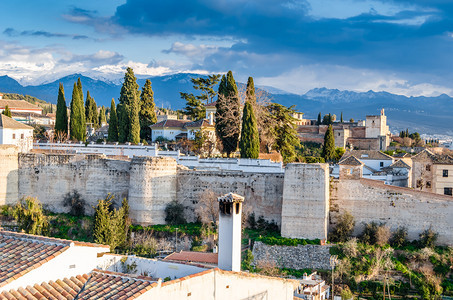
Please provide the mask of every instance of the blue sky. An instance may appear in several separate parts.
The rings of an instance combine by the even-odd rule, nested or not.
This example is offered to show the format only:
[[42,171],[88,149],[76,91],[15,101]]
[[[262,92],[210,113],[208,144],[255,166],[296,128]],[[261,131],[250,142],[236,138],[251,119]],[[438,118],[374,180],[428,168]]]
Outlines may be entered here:
[[121,78],[127,65],[133,67],[138,76],[160,75],[180,72],[219,73],[233,70],[236,80],[245,82],[248,76],[253,76],[257,85],[269,85],[291,92],[301,94],[314,87],[323,87],[363,91],[384,91],[411,96],[448,94],[453,96],[453,1],[441,0],[368,0],[364,1],[348,0],[213,0],[183,1],[120,0],[86,1],[17,0],[1,2],[0,53],[0,75],[9,75],[24,84],[35,84],[54,80],[67,74],[80,73],[97,78],[116,79]]

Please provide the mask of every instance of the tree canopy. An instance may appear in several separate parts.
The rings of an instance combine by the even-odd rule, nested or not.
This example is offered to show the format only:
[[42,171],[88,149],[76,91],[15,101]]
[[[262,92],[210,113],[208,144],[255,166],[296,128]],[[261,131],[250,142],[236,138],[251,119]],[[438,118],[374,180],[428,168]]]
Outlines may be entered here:
[[147,140],[151,140],[151,132],[150,125],[157,123],[157,118],[155,110],[154,95],[151,85],[151,80],[147,79],[144,86],[143,85],[142,91],[140,97],[140,110],[139,114],[140,128],[140,135],[141,139]]
[[56,118],[55,129],[56,133],[61,132],[59,133],[67,135],[68,129],[68,116],[66,103],[65,101],[64,88],[62,83],[59,83],[59,88],[57,104]]

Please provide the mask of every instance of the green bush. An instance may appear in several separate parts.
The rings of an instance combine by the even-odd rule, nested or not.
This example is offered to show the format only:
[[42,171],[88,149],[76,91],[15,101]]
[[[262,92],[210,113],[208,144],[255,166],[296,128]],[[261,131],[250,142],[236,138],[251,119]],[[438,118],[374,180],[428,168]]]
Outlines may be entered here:
[[346,210],[343,214],[338,217],[338,221],[335,227],[332,231],[330,236],[329,239],[330,240],[337,242],[345,242],[352,235],[355,225],[354,217],[347,211]]
[[166,206],[165,211],[166,216],[165,219],[166,223],[172,225],[183,224],[187,223],[187,222],[184,215],[184,206],[180,203],[176,201],[172,201]]
[[420,237],[419,242],[419,243],[421,247],[425,247],[434,248],[436,242],[438,237],[438,233],[434,232],[431,227],[422,232],[419,236]]
[[49,231],[49,225],[48,218],[44,214],[41,204],[37,198],[28,197],[21,200],[14,206],[13,210],[13,214],[19,226],[19,230],[23,230],[25,233],[39,235],[46,235]]
[[390,240],[390,243],[392,247],[401,247],[406,245],[408,241],[407,240],[407,228],[403,227],[398,227],[397,230],[394,231]]

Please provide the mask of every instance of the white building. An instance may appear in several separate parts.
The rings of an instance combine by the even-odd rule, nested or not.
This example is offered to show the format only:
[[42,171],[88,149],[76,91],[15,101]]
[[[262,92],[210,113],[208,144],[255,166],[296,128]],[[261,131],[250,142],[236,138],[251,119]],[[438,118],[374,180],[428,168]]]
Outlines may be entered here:
[[42,114],[42,108],[36,105],[30,103],[24,100],[17,100],[3,99],[2,94],[0,94],[0,113],[4,111],[7,105],[13,114],[14,112],[23,113],[29,113]]
[[0,144],[13,145],[17,146],[20,152],[29,152],[33,147],[33,127],[26,125],[4,115],[0,113]]
[[209,123],[209,120],[204,119],[196,121],[178,120],[170,119],[166,119],[161,121],[150,126],[152,133],[152,141],[154,142],[160,137],[172,141],[185,138],[190,140],[194,140],[196,136],[196,133],[202,130],[207,133],[209,138],[215,139],[215,127]]

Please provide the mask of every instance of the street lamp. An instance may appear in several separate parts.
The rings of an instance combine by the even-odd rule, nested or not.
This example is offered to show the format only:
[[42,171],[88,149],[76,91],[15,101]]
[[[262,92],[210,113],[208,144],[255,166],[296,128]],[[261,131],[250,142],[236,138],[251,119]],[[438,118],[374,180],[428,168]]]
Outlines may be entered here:
[[177,252],[177,234],[178,228],[176,228],[175,235],[175,252]]
[[333,294],[334,288],[334,269],[336,265],[338,262],[338,256],[336,255],[332,255],[330,258],[330,265],[332,269],[332,282],[331,295],[332,293],[331,299],[334,300],[334,292]]

